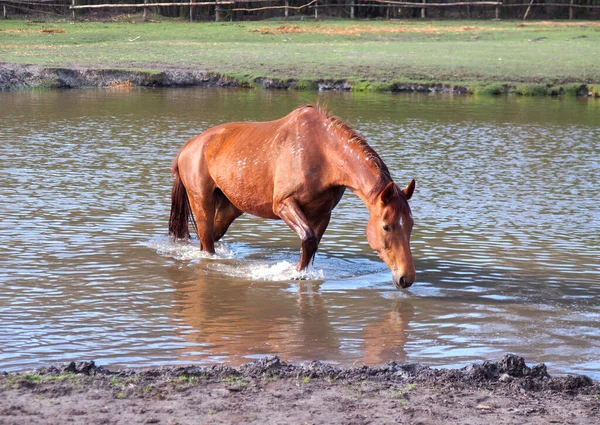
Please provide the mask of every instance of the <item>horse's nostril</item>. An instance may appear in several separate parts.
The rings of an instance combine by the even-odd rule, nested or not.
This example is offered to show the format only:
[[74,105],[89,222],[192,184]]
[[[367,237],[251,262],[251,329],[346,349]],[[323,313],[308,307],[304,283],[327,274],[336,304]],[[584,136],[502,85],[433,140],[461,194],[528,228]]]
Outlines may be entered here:
[[403,288],[407,288],[411,286],[413,282],[408,279],[404,276],[401,276],[398,282],[399,283],[399,287]]

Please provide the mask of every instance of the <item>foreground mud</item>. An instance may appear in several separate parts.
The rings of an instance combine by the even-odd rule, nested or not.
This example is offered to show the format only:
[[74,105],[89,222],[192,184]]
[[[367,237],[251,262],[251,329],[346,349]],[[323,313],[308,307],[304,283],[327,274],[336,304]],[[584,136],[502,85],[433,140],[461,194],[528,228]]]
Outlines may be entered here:
[[432,424],[596,424],[600,423],[600,384],[584,376],[550,377],[544,365],[528,367],[522,358],[507,354],[501,361],[471,365],[458,370],[433,369],[419,365],[399,365],[393,362],[377,367],[340,368],[316,362],[300,365],[285,364],[277,357],[270,357],[236,368],[224,366],[171,368],[113,371],[97,366],[92,362],[81,362],[18,373],[0,374],[0,424],[230,424],[247,423],[270,424],[380,424],[389,423]]

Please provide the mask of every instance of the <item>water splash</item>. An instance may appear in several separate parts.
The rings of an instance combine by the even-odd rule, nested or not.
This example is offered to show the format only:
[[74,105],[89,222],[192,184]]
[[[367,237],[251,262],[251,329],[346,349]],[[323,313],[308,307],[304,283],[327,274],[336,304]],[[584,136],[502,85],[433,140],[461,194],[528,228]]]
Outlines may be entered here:
[[215,254],[210,254],[200,250],[198,243],[194,244],[187,242],[173,241],[169,238],[161,237],[162,238],[155,237],[146,242],[144,245],[151,249],[155,249],[157,253],[162,256],[170,257],[177,260],[184,261],[190,261],[202,259],[230,259],[235,258],[235,252],[231,250],[229,246],[225,244],[217,244],[215,247]]
[[243,263],[233,267],[226,265],[222,265],[214,268],[231,276],[242,277],[248,277],[253,280],[268,281],[308,280],[322,280],[325,278],[323,270],[316,270],[311,267],[302,271],[296,271],[296,264],[286,261],[281,261],[274,264],[264,263]]
[[315,280],[321,280],[325,279],[323,270],[316,270],[311,266],[306,270],[297,272],[295,263],[285,260],[279,261],[274,264],[261,261],[248,260],[243,258],[243,253],[238,253],[239,249],[234,250],[231,246],[225,243],[218,243],[215,247],[215,254],[210,254],[200,250],[198,244],[178,241],[174,242],[170,238],[156,237],[148,241],[143,245],[155,250],[160,255],[182,261],[209,260],[230,260],[228,261],[217,261],[205,264],[205,268],[228,276],[263,281]]

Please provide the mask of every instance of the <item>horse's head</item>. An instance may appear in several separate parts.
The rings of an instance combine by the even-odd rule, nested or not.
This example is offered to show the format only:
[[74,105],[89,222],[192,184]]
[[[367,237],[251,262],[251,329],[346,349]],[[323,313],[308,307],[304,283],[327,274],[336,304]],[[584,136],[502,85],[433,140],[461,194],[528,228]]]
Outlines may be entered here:
[[398,289],[411,287],[415,279],[415,268],[410,249],[410,238],[413,222],[410,208],[407,201],[411,198],[415,187],[414,179],[401,191],[393,182],[389,183],[370,206],[370,217],[367,227],[367,239],[369,244],[392,271],[394,284]]

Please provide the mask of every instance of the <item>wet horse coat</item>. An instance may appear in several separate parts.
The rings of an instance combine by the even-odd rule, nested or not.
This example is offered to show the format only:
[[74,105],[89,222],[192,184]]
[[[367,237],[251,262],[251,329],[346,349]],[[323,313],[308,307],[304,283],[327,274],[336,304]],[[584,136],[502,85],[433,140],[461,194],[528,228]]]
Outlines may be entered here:
[[413,222],[408,202],[414,190],[414,179],[402,191],[393,183],[388,169],[376,152],[368,145],[364,138],[343,121],[315,106],[305,104],[279,120],[267,122],[241,122],[221,124],[187,141],[176,156],[172,168],[174,178],[169,233],[176,238],[189,238],[188,219],[191,212],[195,218],[201,249],[213,254],[214,243],[223,236],[232,222],[243,213],[270,219],[282,219],[302,239],[302,250],[297,270],[304,270],[314,257],[321,238],[329,223],[331,212],[340,200],[347,187],[360,197],[369,209],[371,215],[367,227],[367,237],[370,244],[392,271],[394,284],[398,287],[409,287],[415,280],[415,270],[410,250],[410,234]]

